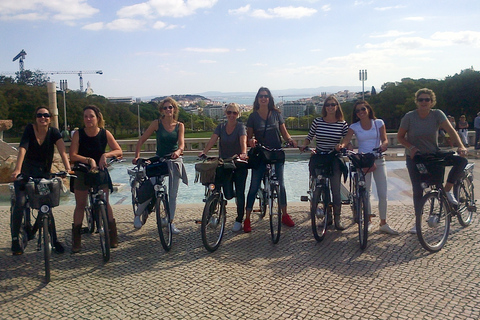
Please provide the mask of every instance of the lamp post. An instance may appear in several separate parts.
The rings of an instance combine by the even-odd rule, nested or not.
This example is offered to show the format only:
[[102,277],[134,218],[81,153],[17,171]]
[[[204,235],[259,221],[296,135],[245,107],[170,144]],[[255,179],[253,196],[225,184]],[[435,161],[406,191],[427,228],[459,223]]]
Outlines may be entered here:
[[367,70],[359,70],[359,80],[362,81],[362,99],[365,100],[364,91],[364,83],[367,79]]
[[60,89],[61,89],[63,93],[64,111],[64,126],[66,133],[67,131],[67,122],[66,105],[66,91],[68,88],[67,80],[60,80]]
[[138,137],[141,137],[141,128],[140,111],[140,105],[141,104],[137,103],[137,110],[138,126]]

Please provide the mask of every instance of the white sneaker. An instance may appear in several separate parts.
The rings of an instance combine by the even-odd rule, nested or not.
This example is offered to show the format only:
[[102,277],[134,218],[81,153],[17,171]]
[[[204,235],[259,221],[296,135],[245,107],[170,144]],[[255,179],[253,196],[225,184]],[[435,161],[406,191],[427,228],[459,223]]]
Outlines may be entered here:
[[413,227],[409,232],[411,234],[416,234],[417,233],[416,226],[415,224]]
[[454,205],[458,205],[458,202],[453,193],[453,192],[449,191],[451,192],[446,192],[446,195],[449,202]]
[[177,228],[176,227],[172,222],[171,226],[172,234],[179,234],[181,231]]
[[237,221],[236,220],[232,228],[233,233],[234,232],[238,232],[238,231],[242,230],[242,223]]
[[382,233],[384,233],[392,235],[397,235],[400,233],[394,229],[393,229],[387,224],[385,224],[380,226],[379,231]]
[[137,214],[134,219],[134,227],[137,229],[141,229],[143,225],[141,220],[141,216],[137,216]]
[[368,225],[368,233],[371,233],[373,229],[373,226],[371,222],[369,222]]

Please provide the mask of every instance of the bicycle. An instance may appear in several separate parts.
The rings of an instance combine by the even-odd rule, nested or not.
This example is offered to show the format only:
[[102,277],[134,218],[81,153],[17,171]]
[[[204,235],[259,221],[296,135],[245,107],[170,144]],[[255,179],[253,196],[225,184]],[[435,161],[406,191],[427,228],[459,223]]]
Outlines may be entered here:
[[[322,241],[325,237],[328,226],[332,224],[333,198],[331,191],[330,177],[332,177],[331,166],[324,163],[319,163],[315,169],[315,176],[309,175],[309,185],[308,196],[302,196],[300,201],[310,201],[310,214],[312,231],[315,239],[318,242]],[[318,154],[330,156],[332,160],[337,156],[335,151],[317,153],[316,150],[306,147],[303,152],[310,152],[313,154]]]
[[[269,148],[260,144],[256,146],[263,155],[262,158],[266,165],[266,169],[263,176],[261,185],[257,194],[260,204],[260,219],[268,212],[269,216],[271,239],[274,244],[278,243],[281,235],[282,213],[279,205],[280,185],[275,170],[275,164],[284,161],[285,158],[283,148],[275,149]],[[288,147],[288,143],[283,146]]]
[[[444,157],[433,155],[416,155],[414,160],[419,171],[423,179],[422,186],[425,189],[430,188],[424,195],[421,200],[421,211],[416,214],[416,229],[418,238],[421,244],[427,251],[434,252],[441,250],[447,241],[450,229],[450,225],[452,216],[456,216],[462,226],[467,227],[472,221],[473,212],[476,212],[476,202],[474,198],[473,173],[474,163],[468,164],[464,170],[463,176],[454,186],[454,191],[460,200],[458,206],[454,205],[449,202],[443,186],[445,163]],[[440,174],[432,175],[433,171],[440,171]]]
[[141,221],[143,225],[154,208],[156,213],[157,227],[161,243],[164,250],[168,252],[172,246],[172,225],[168,200],[168,196],[167,187],[165,183],[165,178],[169,173],[167,161],[170,159],[170,155],[160,158],[157,156],[147,159],[143,158],[138,159],[136,165],[133,169],[126,169],[130,177],[130,183],[132,194],[132,204],[135,215],[141,216]]
[[349,185],[351,201],[350,200],[354,220],[358,225],[359,242],[361,250],[363,250],[367,247],[368,237],[368,227],[370,222],[370,218],[374,216],[371,212],[369,204],[369,196],[365,184],[365,175],[364,168],[371,168],[374,164],[375,159],[383,158],[383,154],[378,147],[372,151],[373,157],[367,161],[363,160],[367,156],[348,150],[342,150],[342,154],[346,155],[350,161],[349,180]]
[[[109,223],[107,211],[107,205],[104,191],[98,187],[104,182],[103,171],[95,170],[91,170],[90,166],[82,163],[76,163],[73,170],[77,172],[81,172],[85,174],[85,183],[88,187],[88,193],[87,204],[84,210],[87,222],[87,226],[84,230],[85,233],[93,233],[96,225],[97,232],[99,235],[103,261],[107,263],[110,259],[110,242]],[[114,157],[107,162],[107,166],[109,166],[115,162],[123,162],[124,160]]]
[[[246,161],[242,160],[235,156],[230,159],[223,159],[215,157],[209,157],[203,155],[198,158],[202,165],[208,161],[218,164],[216,166],[205,170],[215,171],[215,176],[208,173],[202,177],[202,172],[197,170],[201,167],[196,165],[196,169],[200,176],[201,182],[205,187],[204,200],[205,204],[201,221],[201,234],[203,245],[208,251],[213,252],[217,250],[220,244],[224,234],[226,221],[226,206],[227,202],[225,199],[223,189],[223,182],[229,179],[235,167],[235,163],[243,163],[246,165]],[[207,163],[206,167],[210,167]],[[207,175],[211,177],[206,177]]]
[[[51,253],[53,245],[53,241],[51,233],[52,208],[59,205],[60,197],[60,189],[63,184],[60,178],[71,176],[66,172],[62,171],[57,173],[49,173],[49,179],[26,177],[19,175],[16,180],[23,180],[27,181],[25,185],[26,195],[26,204],[23,213],[19,236],[22,249],[26,248],[29,239],[33,239],[38,229],[39,234],[36,251],[43,251],[45,270],[45,280],[48,284],[51,279]],[[26,231],[31,219],[30,214],[35,209],[38,213],[36,217],[34,216],[35,222],[30,233]],[[14,187],[11,187],[11,223],[12,228],[13,210],[16,201],[14,192]]]

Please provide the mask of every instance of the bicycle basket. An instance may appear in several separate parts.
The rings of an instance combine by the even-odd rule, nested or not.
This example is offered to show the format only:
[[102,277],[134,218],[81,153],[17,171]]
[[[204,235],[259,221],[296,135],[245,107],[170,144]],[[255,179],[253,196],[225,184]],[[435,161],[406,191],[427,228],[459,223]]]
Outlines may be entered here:
[[167,162],[163,161],[161,162],[153,163],[149,165],[147,165],[146,169],[146,173],[148,177],[161,176],[168,175],[169,171]]
[[40,179],[36,179],[32,180],[26,183],[26,192],[29,199],[30,207],[38,211],[42,205],[46,204],[51,207],[55,207],[59,205],[60,199],[60,189],[63,182],[58,178],[54,178],[49,180],[44,178]]
[[264,163],[269,164],[280,163],[284,163],[285,161],[285,152],[282,150],[267,150],[263,148],[259,148],[261,157],[262,158]]
[[415,169],[418,174],[419,174],[421,182],[425,182],[429,185],[435,185],[442,184],[444,180],[445,167],[446,166],[442,164],[444,160],[433,155],[418,155],[414,157]]
[[197,163],[195,165],[196,174],[195,177],[195,182],[199,182],[199,179],[202,184],[207,185],[215,182],[216,172],[216,170],[220,163],[220,159],[218,158],[209,158],[203,162]]
[[101,170],[97,171],[93,171],[95,172],[90,171],[84,174],[84,184],[89,187],[94,186],[98,186],[108,184],[108,171],[106,170]]
[[349,157],[353,164],[356,168],[371,168],[375,163],[375,155],[372,153],[363,153],[357,154],[359,153],[355,154],[351,154]]

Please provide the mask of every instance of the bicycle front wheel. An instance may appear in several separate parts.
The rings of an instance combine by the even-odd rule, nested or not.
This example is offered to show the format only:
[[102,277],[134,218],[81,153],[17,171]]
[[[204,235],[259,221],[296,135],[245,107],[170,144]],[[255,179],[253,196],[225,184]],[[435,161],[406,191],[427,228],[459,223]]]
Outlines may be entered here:
[[279,242],[281,231],[281,220],[282,216],[281,209],[279,205],[279,189],[280,189],[278,185],[274,185],[272,184],[270,188],[271,192],[269,200],[270,206],[269,210],[270,222],[270,227],[272,242],[275,244]]
[[367,199],[367,195],[364,190],[360,195],[356,202],[356,211],[358,222],[359,239],[360,247],[362,250],[366,248],[368,239],[368,233],[369,215]]
[[468,177],[465,178],[459,183],[455,185],[454,194],[459,203],[457,217],[460,224],[464,227],[466,227],[470,225],[472,221],[475,206],[474,193],[474,186],[472,181]]
[[224,234],[226,219],[226,211],[224,201],[220,194],[216,194],[214,193],[209,196],[206,202],[202,216],[201,229],[202,243],[203,241],[204,246],[208,251],[213,252],[218,249]]
[[105,203],[101,202],[97,207],[98,213],[97,211],[98,216],[97,227],[100,238],[100,242],[102,253],[104,263],[110,261],[110,238],[107,213]]
[[156,202],[155,206],[157,222],[157,227],[161,243],[164,249],[167,253],[171,248],[172,244],[172,232],[171,221],[170,217],[169,212],[168,202],[165,195],[156,198]]
[[260,188],[257,193],[257,197],[259,201],[258,200],[259,206],[259,218],[260,220],[264,218],[267,210],[267,199],[265,191],[263,188]]
[[43,239],[43,250],[45,265],[45,277],[46,283],[49,283],[51,278],[51,271],[50,273],[51,267],[50,263],[52,247],[51,239],[49,231],[49,218],[48,216],[44,216],[43,221],[42,231]]
[[446,242],[449,234],[451,216],[448,211],[448,207],[437,190],[424,195],[421,201],[422,208],[420,213],[416,217],[416,229],[418,238],[423,247],[430,252],[437,252],[442,249]]
[[95,226],[95,221],[92,210],[92,205],[90,197],[90,195],[87,201],[88,201],[88,203],[84,210],[85,212],[85,216],[87,223],[87,230],[90,234],[94,232]]
[[323,188],[316,188],[313,194],[310,211],[312,231],[315,239],[319,242],[323,240],[325,236],[327,227],[328,225],[327,221],[328,217],[328,209],[327,205],[325,192]]

